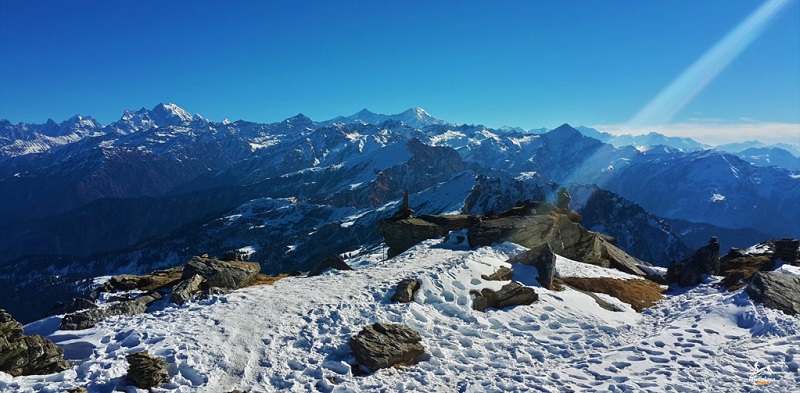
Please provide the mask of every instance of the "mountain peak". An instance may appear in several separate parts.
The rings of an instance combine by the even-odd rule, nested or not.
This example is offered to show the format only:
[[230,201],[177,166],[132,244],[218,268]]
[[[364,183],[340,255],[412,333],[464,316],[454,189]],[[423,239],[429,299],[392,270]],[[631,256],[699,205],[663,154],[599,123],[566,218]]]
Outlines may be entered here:
[[166,125],[175,125],[174,122],[187,122],[193,120],[194,118],[191,114],[175,104],[171,103],[163,104],[165,103],[159,103],[149,112],[158,125],[163,125],[157,120],[165,120]]

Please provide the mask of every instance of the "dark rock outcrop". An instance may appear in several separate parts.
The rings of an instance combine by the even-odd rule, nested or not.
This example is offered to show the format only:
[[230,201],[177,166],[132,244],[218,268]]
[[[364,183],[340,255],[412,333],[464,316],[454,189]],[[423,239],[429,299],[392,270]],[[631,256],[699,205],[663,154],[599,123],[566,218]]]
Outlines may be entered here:
[[470,292],[476,297],[473,301],[473,309],[480,311],[484,311],[488,308],[502,309],[506,307],[531,304],[539,298],[533,288],[526,287],[517,282],[512,282],[505,285],[498,291],[494,291],[487,288],[483,289],[479,292],[474,290]]
[[126,275],[115,276],[95,290],[92,297],[97,298],[99,293],[106,292],[137,290],[149,291],[169,287],[178,282],[181,278],[183,267],[175,267],[168,269],[154,271],[147,275],[142,276]]
[[392,302],[408,303],[413,301],[415,293],[419,290],[421,284],[418,280],[414,279],[404,279],[399,282],[397,286],[394,294],[391,299]]
[[552,249],[548,243],[544,243],[512,259],[510,262],[518,262],[522,264],[533,266],[537,268],[539,275],[537,279],[544,288],[553,289],[553,281],[555,274],[556,256]]
[[60,330],[80,330],[92,327],[104,319],[111,316],[126,315],[135,315],[145,312],[148,306],[154,302],[163,298],[161,294],[157,292],[149,292],[135,299],[120,302],[112,305],[106,308],[101,308],[89,309],[66,315],[62,320]]
[[569,259],[606,267],[613,267],[632,274],[641,275],[646,275],[638,266],[647,264],[629,255],[614,245],[615,239],[595,232],[589,231],[571,220],[567,215],[551,211],[549,213],[526,216],[513,216],[483,221],[470,227],[468,235],[469,244],[474,247],[488,245],[504,241],[510,241],[533,249],[545,244],[549,244],[552,251]]
[[720,258],[720,270],[719,274],[724,277],[720,285],[727,287],[729,291],[738,289],[746,284],[742,282],[750,281],[757,271],[769,271],[774,269],[776,263],[767,255],[754,255],[748,254],[736,248],[732,248],[728,253]]
[[373,371],[397,365],[412,364],[417,363],[417,358],[424,354],[425,349],[421,343],[421,337],[417,332],[402,324],[391,324],[375,323],[364,328],[357,335],[350,337],[350,344],[353,354],[358,362]]
[[59,302],[54,309],[54,314],[65,314],[72,313],[83,310],[88,309],[99,308],[92,300],[76,297],[67,302]]
[[329,269],[342,270],[355,270],[347,264],[339,255],[333,255],[321,261],[314,269],[312,269],[308,274],[309,277],[313,276],[317,276],[321,274],[325,271]]
[[83,387],[76,387],[67,390],[67,393],[88,393],[87,389]]
[[514,270],[510,268],[502,265],[499,269],[490,275],[482,275],[481,278],[488,281],[507,281],[511,280],[514,274]]
[[189,278],[196,274],[202,276],[207,282],[208,286],[232,289],[237,289],[246,286],[256,278],[260,271],[260,264],[253,262],[224,261],[209,257],[193,256],[184,267],[181,279],[184,280]]
[[24,336],[22,325],[4,310],[0,309],[0,370],[14,376],[48,374],[59,372],[67,369],[71,366],[63,358],[63,350],[48,339],[39,335]]
[[126,358],[129,364],[129,369],[127,375],[127,379],[136,386],[143,389],[150,389],[161,385],[169,380],[169,375],[166,368],[167,364],[165,360],[159,357],[151,355],[147,351],[143,351],[127,355]]
[[788,238],[784,239],[774,240],[774,248],[775,248],[773,256],[776,259],[780,259],[789,264],[793,264],[797,263],[798,257],[798,248],[800,245],[800,240]]
[[795,315],[800,313],[800,278],[777,272],[757,272],[750,283],[746,288],[747,293],[753,301],[762,303],[767,307],[780,310],[789,315]]
[[385,219],[379,221],[379,229],[387,244],[390,248],[390,254],[396,255],[412,247],[422,241],[429,239],[433,239],[447,235],[450,231],[462,229],[470,226],[476,223],[480,222],[480,217],[469,215],[447,215],[441,216],[423,215],[418,217],[397,219]]
[[196,294],[201,291],[203,284],[205,284],[205,279],[201,276],[196,274],[182,281],[175,286],[172,291],[170,300],[173,303],[180,305]]
[[689,258],[680,262],[673,262],[668,269],[666,279],[668,283],[676,283],[681,286],[693,286],[700,283],[703,275],[718,275],[720,271],[720,263],[719,252],[720,246],[716,237],[712,237],[707,245],[699,249]]

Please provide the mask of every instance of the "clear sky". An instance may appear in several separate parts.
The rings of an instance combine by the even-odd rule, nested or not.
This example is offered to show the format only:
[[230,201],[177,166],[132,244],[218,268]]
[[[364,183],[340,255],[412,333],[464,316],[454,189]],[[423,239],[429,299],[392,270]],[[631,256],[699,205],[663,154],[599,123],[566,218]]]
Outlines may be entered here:
[[366,108],[378,113],[397,113],[417,105],[435,116],[455,123],[479,123],[489,126],[554,127],[565,122],[608,130],[683,132],[710,140],[702,132],[714,131],[722,139],[762,132],[800,143],[800,0],[788,0],[762,27],[749,45],[744,44],[702,88],[695,88],[688,102],[656,127],[627,127],[654,98],[766,2],[748,0],[692,1],[345,1],[130,1],[0,1],[0,117],[16,122],[44,122],[48,117],[60,121],[76,114],[91,115],[105,125],[119,118],[124,109],[151,108],[160,102],[170,102],[214,120],[278,121],[301,112],[318,121]]

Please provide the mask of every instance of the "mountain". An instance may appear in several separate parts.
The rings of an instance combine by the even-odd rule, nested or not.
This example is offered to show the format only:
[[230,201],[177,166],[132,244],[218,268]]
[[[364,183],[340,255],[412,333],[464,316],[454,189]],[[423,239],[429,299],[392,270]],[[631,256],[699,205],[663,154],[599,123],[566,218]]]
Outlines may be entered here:
[[800,158],[794,155],[788,151],[777,147],[764,147],[756,148],[752,147],[733,153],[746,161],[756,166],[762,166],[766,167],[771,166],[796,170],[800,169]]
[[378,125],[388,121],[399,121],[411,127],[421,129],[433,125],[443,125],[447,123],[444,120],[438,119],[432,116],[419,106],[394,115],[387,115],[374,113],[366,109],[364,109],[350,116],[345,117],[341,116],[335,118],[327,121],[321,122],[321,125],[327,126],[339,123],[344,124],[352,124],[356,123],[373,124]]
[[674,137],[669,137],[659,133],[651,132],[647,134],[639,135],[621,134],[623,135],[614,135],[591,128],[581,126],[576,128],[583,134],[587,136],[618,147],[627,146],[641,147],[666,146],[682,151],[687,152],[706,150],[709,146],[696,142],[690,138]]

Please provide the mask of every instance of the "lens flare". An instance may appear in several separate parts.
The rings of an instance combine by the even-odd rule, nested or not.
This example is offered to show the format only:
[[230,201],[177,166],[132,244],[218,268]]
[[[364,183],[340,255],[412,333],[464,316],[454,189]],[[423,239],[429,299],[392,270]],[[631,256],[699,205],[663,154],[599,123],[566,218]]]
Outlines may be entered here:
[[652,100],[628,122],[626,129],[639,129],[645,126],[661,125],[668,123],[729,64],[751,43],[755,40],[782,8],[792,0],[770,0],[762,5],[717,43]]

